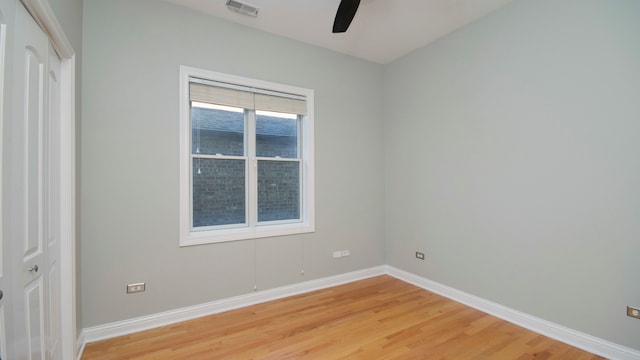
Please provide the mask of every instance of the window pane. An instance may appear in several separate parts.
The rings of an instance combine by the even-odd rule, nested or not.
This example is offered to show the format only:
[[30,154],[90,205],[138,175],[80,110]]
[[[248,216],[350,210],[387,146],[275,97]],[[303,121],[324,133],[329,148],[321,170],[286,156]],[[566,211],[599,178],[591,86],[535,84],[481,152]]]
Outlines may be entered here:
[[298,124],[297,115],[293,114],[285,114],[261,111],[256,111],[256,155],[259,157],[267,157],[298,158]]
[[198,227],[237,224],[242,224],[246,222],[245,213],[245,160],[209,159],[193,158],[193,228]]
[[192,154],[204,154],[213,155],[217,154],[235,156],[244,156],[244,110],[239,108],[226,107],[194,102],[193,101],[191,111],[192,135]]
[[297,161],[278,161],[262,160],[258,162],[258,222],[267,221],[300,219],[300,163]]

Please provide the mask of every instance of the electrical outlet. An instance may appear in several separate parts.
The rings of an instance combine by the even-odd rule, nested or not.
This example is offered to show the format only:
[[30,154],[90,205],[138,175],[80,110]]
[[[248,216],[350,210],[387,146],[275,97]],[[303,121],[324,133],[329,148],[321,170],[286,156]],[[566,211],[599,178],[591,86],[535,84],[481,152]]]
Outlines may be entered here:
[[635,318],[640,319],[640,308],[636,307],[627,306],[627,316]]
[[336,251],[333,252],[333,258],[338,258],[350,256],[350,250],[348,249],[344,250],[340,250]]
[[137,283],[133,284],[128,284],[127,287],[127,293],[131,293],[144,292],[145,290],[145,283]]
[[424,260],[425,258],[425,257],[424,253],[416,251],[415,255],[417,259]]

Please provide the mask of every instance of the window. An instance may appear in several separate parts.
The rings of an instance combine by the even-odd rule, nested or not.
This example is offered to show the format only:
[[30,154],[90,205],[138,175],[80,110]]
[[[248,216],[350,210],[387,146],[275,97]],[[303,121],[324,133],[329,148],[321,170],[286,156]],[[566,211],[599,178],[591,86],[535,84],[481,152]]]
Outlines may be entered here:
[[191,68],[182,66],[180,71],[181,91],[180,140],[180,245],[183,246],[302,233],[314,231],[313,154],[313,90],[305,89]]

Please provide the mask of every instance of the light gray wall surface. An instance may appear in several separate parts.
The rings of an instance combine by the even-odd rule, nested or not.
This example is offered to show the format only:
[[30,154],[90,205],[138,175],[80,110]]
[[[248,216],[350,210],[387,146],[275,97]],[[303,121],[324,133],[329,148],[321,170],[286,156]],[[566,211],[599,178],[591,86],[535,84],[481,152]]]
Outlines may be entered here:
[[[626,304],[640,305],[640,260],[640,30],[640,1],[631,0],[521,0],[387,66],[384,70],[386,185],[386,261],[390,265],[553,322],[635,349],[640,349],[640,321],[625,316]],[[414,257],[415,250],[426,252],[425,262]]]
[[[329,276],[383,264],[383,201],[382,98],[382,70],[381,66],[240,26],[163,2],[147,0],[84,1],[83,114],[81,128],[81,269],[82,324],[88,327],[179,308],[252,292],[255,284],[261,290]],[[184,65],[307,88],[315,89],[315,144],[316,232],[311,234],[178,248],[179,193],[178,86],[180,64]],[[125,295],[125,285],[133,282],[147,282],[145,293]],[[351,249],[351,257],[332,259],[332,250]]]
[[[84,1],[83,116],[81,126],[81,273],[82,327],[89,327],[252,292],[255,283],[260,290],[342,273],[385,263],[541,318],[638,350],[639,321],[624,316],[626,304],[640,305],[637,255],[640,251],[640,100],[640,2],[633,0],[521,0],[387,66],[376,65],[152,0]],[[186,65],[314,89],[316,93],[316,234],[178,248],[178,65]],[[126,283],[146,281],[146,293],[125,295]],[[331,251],[350,248],[351,257],[332,260]],[[427,254],[424,263],[414,258],[416,249]]]
[[63,30],[71,43],[76,54],[78,57],[82,52],[82,41],[83,9],[83,0],[48,0],[48,2]]

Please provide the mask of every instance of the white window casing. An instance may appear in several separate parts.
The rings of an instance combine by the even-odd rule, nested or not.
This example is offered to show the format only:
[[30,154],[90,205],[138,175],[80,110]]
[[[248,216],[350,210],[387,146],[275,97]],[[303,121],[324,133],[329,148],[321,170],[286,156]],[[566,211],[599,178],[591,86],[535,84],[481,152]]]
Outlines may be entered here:
[[[188,67],[180,66],[180,114],[179,118],[180,176],[180,233],[179,246],[186,246],[315,232],[314,172],[314,129],[313,116],[314,94],[313,90]],[[213,155],[197,154],[197,158],[210,159],[245,159],[246,205],[246,223],[231,226],[193,227],[192,163],[194,156],[192,152],[191,101],[250,109],[247,116],[254,116],[245,123],[246,138],[255,138],[255,109],[283,113],[298,114],[298,154],[296,158],[265,157],[256,157],[255,140],[247,142],[244,156]],[[300,166],[300,218],[292,220],[270,221],[258,222],[257,195],[257,171],[258,161],[298,162]]]

